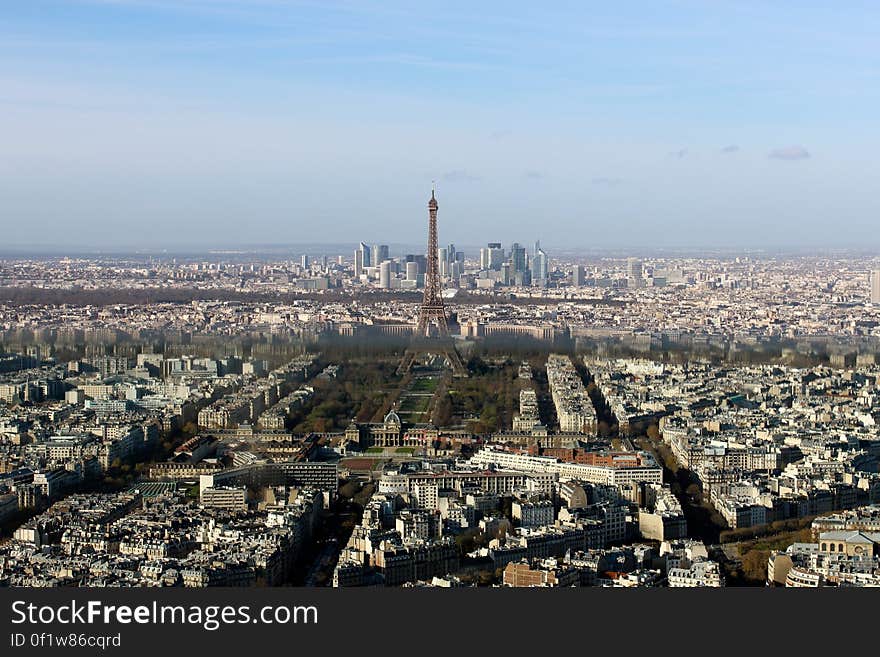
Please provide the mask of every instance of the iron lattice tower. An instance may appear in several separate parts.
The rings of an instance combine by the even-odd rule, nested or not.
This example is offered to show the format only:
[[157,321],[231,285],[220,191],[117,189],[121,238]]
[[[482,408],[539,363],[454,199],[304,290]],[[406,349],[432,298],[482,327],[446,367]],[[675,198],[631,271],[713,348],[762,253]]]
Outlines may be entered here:
[[[398,373],[404,373],[410,369],[419,355],[432,354],[443,356],[447,364],[453,371],[456,376],[466,375],[466,369],[450,337],[441,290],[438,254],[437,219],[438,205],[435,195],[435,191],[432,185],[431,198],[428,203],[429,216],[425,282],[424,294],[413,342],[406,351],[398,369]],[[434,333],[430,330],[434,327]]]
[[442,297],[438,257],[437,217],[438,207],[433,186],[431,197],[428,203],[429,216],[426,264],[425,289],[416,331],[418,337],[430,337],[429,331],[432,325],[436,326],[437,334],[442,337],[447,337],[449,333]]

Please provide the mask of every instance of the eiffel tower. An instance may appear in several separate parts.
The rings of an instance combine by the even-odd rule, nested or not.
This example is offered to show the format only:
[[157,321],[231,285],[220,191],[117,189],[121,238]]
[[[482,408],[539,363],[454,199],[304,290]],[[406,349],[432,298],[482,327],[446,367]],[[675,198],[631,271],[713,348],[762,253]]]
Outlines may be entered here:
[[410,370],[417,359],[424,356],[442,356],[455,376],[466,376],[467,371],[449,333],[441,291],[438,256],[437,219],[438,204],[435,197],[435,191],[432,184],[431,198],[428,203],[429,216],[428,233],[427,267],[424,294],[414,338],[404,355],[398,368],[398,374],[402,374]]

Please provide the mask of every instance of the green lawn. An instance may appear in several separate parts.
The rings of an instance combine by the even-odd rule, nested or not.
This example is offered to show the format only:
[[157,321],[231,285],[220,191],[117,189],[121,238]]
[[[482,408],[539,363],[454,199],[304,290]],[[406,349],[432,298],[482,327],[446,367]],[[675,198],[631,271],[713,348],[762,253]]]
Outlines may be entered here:
[[439,379],[434,377],[426,377],[422,378],[415,378],[409,387],[409,391],[417,393],[431,393],[435,392],[439,384]]
[[400,413],[408,414],[417,413],[423,413],[428,410],[432,398],[425,396],[411,396],[407,395],[402,397],[398,411]]

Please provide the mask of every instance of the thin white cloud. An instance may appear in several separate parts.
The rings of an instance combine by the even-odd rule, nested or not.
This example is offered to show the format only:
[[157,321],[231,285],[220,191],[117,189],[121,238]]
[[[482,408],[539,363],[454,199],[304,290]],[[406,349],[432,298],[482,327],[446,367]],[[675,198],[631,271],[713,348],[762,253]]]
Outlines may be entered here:
[[787,160],[791,161],[807,159],[811,157],[810,153],[802,146],[798,145],[793,145],[791,146],[783,147],[772,150],[767,156],[772,159]]

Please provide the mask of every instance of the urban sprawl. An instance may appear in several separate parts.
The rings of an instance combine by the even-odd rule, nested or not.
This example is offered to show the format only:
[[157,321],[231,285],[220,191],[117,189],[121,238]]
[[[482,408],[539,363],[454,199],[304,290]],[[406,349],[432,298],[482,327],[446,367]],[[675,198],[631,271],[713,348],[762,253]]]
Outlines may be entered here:
[[[0,586],[442,586],[569,587],[880,586],[880,261],[852,256],[553,257],[542,246],[492,243],[471,252],[448,245],[427,256],[361,243],[344,255],[293,254],[285,259],[224,253],[199,256],[8,257],[0,262]],[[413,342],[434,266],[442,287],[443,349]],[[452,353],[465,369],[449,366]]]

